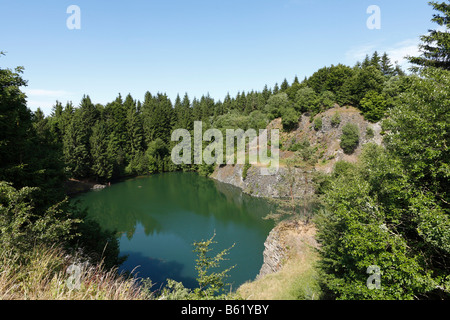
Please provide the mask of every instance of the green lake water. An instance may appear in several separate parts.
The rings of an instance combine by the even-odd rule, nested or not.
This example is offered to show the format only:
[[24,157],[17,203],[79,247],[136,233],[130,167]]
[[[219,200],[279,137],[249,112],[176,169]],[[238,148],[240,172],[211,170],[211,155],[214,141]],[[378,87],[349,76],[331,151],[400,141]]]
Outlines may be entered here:
[[89,192],[76,197],[82,207],[87,207],[89,216],[100,223],[103,228],[116,231],[120,242],[120,253],[129,257],[119,270],[133,271],[139,277],[150,277],[157,288],[168,278],[183,282],[186,287],[196,287],[195,253],[193,253],[193,242],[210,239],[216,233],[214,249],[213,254],[235,244],[228,255],[229,261],[221,262],[221,268],[236,265],[230,272],[230,276],[227,280],[234,289],[247,280],[253,280],[258,273],[263,262],[264,242],[273,225],[273,221],[261,219],[270,212],[270,206],[265,200],[252,197],[245,194],[238,188],[203,177],[193,173],[167,173],[132,179],[112,185],[102,190]]

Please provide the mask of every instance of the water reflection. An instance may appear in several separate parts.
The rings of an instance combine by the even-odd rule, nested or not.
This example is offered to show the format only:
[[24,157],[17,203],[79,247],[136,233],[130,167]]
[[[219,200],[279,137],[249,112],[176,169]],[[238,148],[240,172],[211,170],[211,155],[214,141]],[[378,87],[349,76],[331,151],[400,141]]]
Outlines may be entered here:
[[261,266],[265,239],[273,226],[272,221],[261,219],[272,210],[266,201],[243,194],[238,188],[190,173],[168,173],[132,179],[96,192],[90,192],[79,196],[80,205],[88,208],[89,216],[98,221],[103,228],[117,232],[120,242],[121,254],[128,254],[128,260],[124,263],[123,268],[130,270],[139,265],[139,276],[149,276],[153,282],[159,282],[168,277],[184,283],[189,286],[195,283],[195,258],[192,245],[194,241],[207,240],[216,232],[217,250],[222,250],[236,244],[230,254],[230,262],[225,262],[222,266],[237,265],[231,275],[232,281],[237,285],[256,276]]

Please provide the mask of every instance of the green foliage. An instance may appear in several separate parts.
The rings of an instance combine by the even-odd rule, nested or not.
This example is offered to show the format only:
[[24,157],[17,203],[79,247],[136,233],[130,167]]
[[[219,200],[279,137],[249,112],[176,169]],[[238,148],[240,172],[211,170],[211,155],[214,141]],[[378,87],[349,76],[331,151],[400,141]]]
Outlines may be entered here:
[[246,180],[248,172],[248,171],[251,167],[251,164],[249,163],[245,163],[243,169],[242,177],[244,181],[245,180]]
[[300,141],[295,143],[292,143],[289,148],[289,151],[292,151],[296,153],[296,158],[297,156],[300,160],[312,165],[317,162],[317,155],[316,155],[318,150],[316,146],[311,146],[311,145],[308,139],[304,139]]
[[[438,286],[445,288],[438,295],[450,294],[445,285],[447,272],[442,262],[449,258],[447,249],[450,242],[446,231],[449,221],[429,195],[425,195],[410,184],[400,161],[380,147],[368,144],[364,149],[360,162],[355,167],[347,163],[341,172],[335,174],[324,195],[325,209],[319,221],[319,239],[322,244],[321,255],[322,282],[331,297],[342,299],[409,299],[433,297]],[[372,265],[380,266],[381,272],[381,289],[370,290],[366,285],[367,276],[366,269]],[[421,229],[420,211],[429,228]],[[419,234],[429,232],[429,239]],[[438,220],[442,225],[436,229]]]
[[76,178],[82,178],[90,175],[91,163],[90,148],[89,143],[90,129],[85,122],[81,109],[77,109],[73,116],[73,117],[65,131],[63,143],[63,150],[66,167],[69,175]]
[[323,122],[322,117],[315,117],[313,123],[314,123],[314,127],[315,131],[318,131],[322,129]]
[[357,125],[351,123],[347,123],[342,129],[341,141],[340,145],[344,152],[344,153],[349,154],[353,153],[354,151],[357,147],[359,143],[359,129]]
[[335,103],[336,99],[336,97],[334,93],[328,90],[323,92],[322,93],[319,98],[319,102],[322,109],[321,111],[329,109],[333,107]]
[[369,127],[367,127],[366,132],[366,136],[368,139],[372,139],[373,138],[375,134],[373,128]]
[[384,116],[387,109],[387,102],[384,96],[374,91],[369,91],[360,102],[360,108],[366,120],[373,122],[377,122],[381,120]]
[[235,267],[233,266],[219,272],[211,271],[221,266],[219,262],[226,260],[225,257],[234,246],[223,250],[214,256],[210,256],[209,254],[212,250],[211,245],[217,243],[214,241],[215,233],[210,240],[196,242],[193,244],[195,247],[194,251],[197,255],[196,264],[195,268],[198,274],[197,280],[199,287],[193,290],[185,288],[182,283],[169,279],[167,285],[162,289],[160,299],[175,300],[220,300],[234,298],[224,289],[227,285],[225,280],[228,276],[228,273]]
[[292,107],[289,107],[282,111],[282,121],[283,129],[286,131],[290,131],[294,129],[298,126],[299,118],[299,116],[296,110]]
[[286,93],[281,93],[274,95],[269,98],[265,107],[265,110],[271,120],[277,118],[281,117],[283,111],[291,106],[291,103]]
[[338,127],[340,125],[341,121],[341,117],[339,112],[338,112],[334,113],[334,114],[331,119],[331,125],[334,127]]
[[336,66],[326,67],[320,69],[311,76],[307,81],[307,85],[314,90],[317,94],[321,94],[327,91],[334,93],[335,97],[333,100],[342,105],[349,101],[349,94],[348,89],[345,84],[352,77],[354,73],[353,69],[344,65],[340,64]]
[[296,110],[303,113],[309,111],[314,111],[318,110],[319,98],[315,91],[311,88],[307,87],[304,87],[297,91],[296,97],[295,98],[295,102],[294,106]]
[[351,96],[351,101],[354,105],[359,107],[361,101],[366,95],[369,91],[373,91],[379,94],[382,90],[384,85],[385,79],[384,75],[378,67],[371,65],[367,66],[369,67],[362,68],[356,71],[353,77],[349,79],[348,85]]
[[37,188],[25,187],[17,191],[9,182],[0,181],[0,236],[1,250],[17,253],[23,255],[30,251],[34,245],[39,244],[46,245],[50,245],[70,240],[74,235],[70,232],[73,225],[80,222],[78,219],[72,219],[66,216],[61,209],[63,203],[57,204],[47,209],[44,214],[40,214],[33,206],[33,193]]
[[108,180],[112,177],[113,171],[113,161],[111,156],[108,152],[108,137],[107,130],[106,126],[104,122],[97,122],[95,126],[92,129],[92,134],[90,138],[90,148],[92,159],[93,164],[92,165],[91,171],[94,177],[102,179]]
[[416,65],[412,69],[417,71],[419,68],[428,67],[432,67],[441,68],[445,70],[450,70],[450,34],[448,30],[450,27],[450,3],[432,1],[428,3],[433,7],[433,9],[440,12],[440,14],[434,14],[431,21],[436,23],[441,27],[446,28],[443,30],[429,30],[429,34],[421,36],[422,43],[419,45],[422,55],[418,57],[408,57],[410,62]]
[[389,113],[388,119],[383,122],[383,130],[389,131],[384,140],[389,151],[400,157],[405,168],[417,184],[422,186],[441,199],[441,204],[450,203],[449,194],[450,187],[449,183],[450,171],[448,162],[450,158],[449,145],[450,118],[449,120],[450,100],[450,71],[431,68],[421,71],[421,77],[413,77],[410,88],[402,94],[395,107]]
[[[325,205],[319,224],[319,239],[322,245],[321,256],[322,284],[330,298],[347,299],[450,299],[450,248],[449,187],[448,120],[450,75],[448,71],[436,69],[428,69],[421,72],[421,77],[413,77],[411,87],[402,95],[382,125],[388,132],[384,140],[386,148],[370,144],[365,145],[359,161],[356,165],[337,166],[333,175],[321,188]],[[366,269],[372,265],[379,266],[381,273],[381,289],[371,289],[366,286]]]

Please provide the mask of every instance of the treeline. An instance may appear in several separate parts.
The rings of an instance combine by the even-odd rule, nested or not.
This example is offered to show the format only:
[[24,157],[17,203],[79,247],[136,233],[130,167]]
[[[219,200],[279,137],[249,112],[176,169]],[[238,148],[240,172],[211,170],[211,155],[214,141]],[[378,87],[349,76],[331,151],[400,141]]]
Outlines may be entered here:
[[19,89],[27,83],[21,76],[23,68],[19,67],[14,70],[0,68],[0,245],[0,253],[6,253],[10,256],[20,255],[19,263],[25,263],[35,245],[46,245],[51,246],[57,243],[71,251],[83,250],[84,254],[94,261],[99,261],[103,257],[108,267],[116,265],[119,261],[118,254],[118,243],[114,234],[102,231],[99,225],[86,219],[86,213],[69,204],[64,191],[64,184],[67,178],[64,168],[65,164],[62,157],[60,144],[54,141],[54,136],[38,118],[39,113],[34,114],[27,108],[25,94]]
[[260,91],[240,92],[233,98],[229,94],[222,100],[216,101],[208,95],[191,100],[186,93],[182,98],[178,95],[173,103],[164,93],[151,94],[147,92],[142,102],[134,99],[129,93],[124,99],[120,94],[113,102],[103,105],[92,102],[89,96],[84,96],[77,108],[70,102],[64,106],[58,101],[54,107],[51,115],[46,118],[40,109],[34,115],[35,126],[47,135],[47,139],[62,150],[65,171],[68,176],[77,179],[89,179],[103,182],[129,175],[139,175],[180,170],[192,170],[208,176],[215,167],[208,165],[174,165],[171,160],[171,151],[174,144],[171,140],[171,133],[178,128],[193,130],[194,121],[203,121],[203,131],[213,127],[220,129],[264,129],[270,121],[281,116],[284,130],[292,130],[297,124],[302,113],[314,115],[336,105],[353,105],[359,108],[368,120],[375,122],[380,120],[406,86],[407,78],[398,65],[394,67],[386,53],[381,56],[376,52],[371,56],[351,67],[340,64],[323,68],[301,82],[296,77],[291,84],[285,79],[281,84],[269,89],[267,85]]

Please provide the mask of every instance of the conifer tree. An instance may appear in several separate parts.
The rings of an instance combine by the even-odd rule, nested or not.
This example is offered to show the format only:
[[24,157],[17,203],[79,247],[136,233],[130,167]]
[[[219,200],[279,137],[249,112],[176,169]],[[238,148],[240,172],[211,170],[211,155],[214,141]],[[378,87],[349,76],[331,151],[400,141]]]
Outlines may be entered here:
[[434,29],[436,30],[429,30],[429,34],[421,36],[422,43],[418,46],[423,55],[416,57],[409,56],[408,59],[415,66],[410,69],[417,70],[424,67],[435,67],[450,70],[450,6],[449,0],[441,3],[433,1],[428,3],[437,11],[441,14],[434,14],[431,21],[437,23],[439,26],[444,28],[444,30]]
[[385,51],[382,57],[380,62],[381,68],[381,70],[385,76],[390,76],[394,74],[394,69],[390,60],[390,59]]
[[112,176],[113,170],[113,166],[111,158],[112,155],[108,154],[108,149],[107,151],[108,143],[107,137],[108,139],[107,129],[104,121],[97,121],[97,122],[92,129],[92,134],[90,138],[90,145],[92,160],[92,164],[91,171],[96,179],[109,180]]

